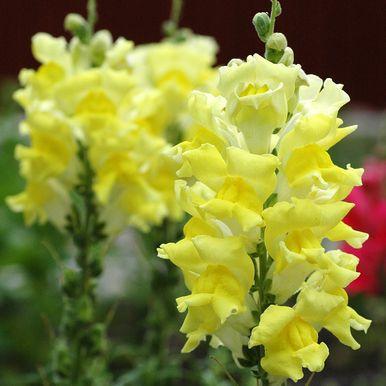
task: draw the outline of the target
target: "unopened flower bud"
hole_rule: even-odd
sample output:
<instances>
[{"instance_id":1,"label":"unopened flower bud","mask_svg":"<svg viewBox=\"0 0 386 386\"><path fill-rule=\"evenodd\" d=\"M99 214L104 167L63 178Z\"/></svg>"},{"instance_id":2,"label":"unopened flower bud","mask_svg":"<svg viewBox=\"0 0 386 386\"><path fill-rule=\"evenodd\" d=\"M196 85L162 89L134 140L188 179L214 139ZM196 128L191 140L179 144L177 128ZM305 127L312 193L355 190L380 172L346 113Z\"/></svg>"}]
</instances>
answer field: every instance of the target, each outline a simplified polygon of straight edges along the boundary
<instances>
[{"instance_id":1,"label":"unopened flower bud","mask_svg":"<svg viewBox=\"0 0 386 386\"><path fill-rule=\"evenodd\" d=\"M286 47L282 56L279 62L287 66L291 66L294 62L294 54L293 50L289 47Z\"/></svg>"},{"instance_id":2,"label":"unopened flower bud","mask_svg":"<svg viewBox=\"0 0 386 386\"><path fill-rule=\"evenodd\" d=\"M97 66L101 65L105 59L106 52L112 45L112 37L110 32L106 30L101 30L96 33L92 39L91 44L91 51L93 63Z\"/></svg>"},{"instance_id":3,"label":"unopened flower bud","mask_svg":"<svg viewBox=\"0 0 386 386\"><path fill-rule=\"evenodd\" d=\"M79 284L80 280L78 272L70 268L65 268L63 274L63 290L66 295L71 298L76 297L79 291Z\"/></svg>"},{"instance_id":4,"label":"unopened flower bud","mask_svg":"<svg viewBox=\"0 0 386 386\"><path fill-rule=\"evenodd\" d=\"M29 69L22 69L19 74L19 82L24 86L26 86L29 80L30 80L34 73L34 71Z\"/></svg>"},{"instance_id":5,"label":"unopened flower bud","mask_svg":"<svg viewBox=\"0 0 386 386\"><path fill-rule=\"evenodd\" d=\"M284 51L287 46L287 40L284 34L280 33L273 33L269 38L267 42L267 48L277 51Z\"/></svg>"},{"instance_id":6,"label":"unopened flower bud","mask_svg":"<svg viewBox=\"0 0 386 386\"><path fill-rule=\"evenodd\" d=\"M104 324L98 323L90 327L87 333L82 338L82 343L87 349L91 355L99 355L103 353L106 349L106 342L105 335L106 333Z\"/></svg>"},{"instance_id":7,"label":"unopened flower bud","mask_svg":"<svg viewBox=\"0 0 386 386\"><path fill-rule=\"evenodd\" d=\"M73 13L69 13L65 18L64 23L64 28L75 36L81 37L82 36L87 32L87 23L86 21L81 15Z\"/></svg>"},{"instance_id":8,"label":"unopened flower bud","mask_svg":"<svg viewBox=\"0 0 386 386\"><path fill-rule=\"evenodd\" d=\"M55 344L53 348L53 358L54 366L59 375L68 377L71 372L71 360L68 347L64 341L60 339L58 339Z\"/></svg>"},{"instance_id":9,"label":"unopened flower bud","mask_svg":"<svg viewBox=\"0 0 386 386\"><path fill-rule=\"evenodd\" d=\"M87 323L91 321L93 317L93 308L91 299L87 296L85 295L80 298L76 300L76 312L78 319L81 323Z\"/></svg>"},{"instance_id":10,"label":"unopened flower bud","mask_svg":"<svg viewBox=\"0 0 386 386\"><path fill-rule=\"evenodd\" d=\"M277 17L282 13L282 9L281 5L279 1L277 1L276 6L274 11L275 13L275 17Z\"/></svg>"},{"instance_id":11,"label":"unopened flower bud","mask_svg":"<svg viewBox=\"0 0 386 386\"><path fill-rule=\"evenodd\" d=\"M92 40L91 44L94 49L101 50L105 51L111 47L112 43L112 38L111 33L107 30L101 30L97 32L96 32Z\"/></svg>"},{"instance_id":12,"label":"unopened flower bud","mask_svg":"<svg viewBox=\"0 0 386 386\"><path fill-rule=\"evenodd\" d=\"M177 29L177 27L174 21L170 20L166 21L162 24L162 31L166 37L168 37L173 36Z\"/></svg>"},{"instance_id":13,"label":"unopened flower bud","mask_svg":"<svg viewBox=\"0 0 386 386\"><path fill-rule=\"evenodd\" d=\"M90 274L94 277L96 277L100 275L102 273L103 269L103 257L101 253L97 254L96 254L90 259L89 266Z\"/></svg>"},{"instance_id":14,"label":"unopened flower bud","mask_svg":"<svg viewBox=\"0 0 386 386\"><path fill-rule=\"evenodd\" d=\"M255 15L252 22L257 32L260 39L265 43L267 39L267 35L269 31L270 25L270 19L267 13L263 12L260 12Z\"/></svg>"}]
</instances>

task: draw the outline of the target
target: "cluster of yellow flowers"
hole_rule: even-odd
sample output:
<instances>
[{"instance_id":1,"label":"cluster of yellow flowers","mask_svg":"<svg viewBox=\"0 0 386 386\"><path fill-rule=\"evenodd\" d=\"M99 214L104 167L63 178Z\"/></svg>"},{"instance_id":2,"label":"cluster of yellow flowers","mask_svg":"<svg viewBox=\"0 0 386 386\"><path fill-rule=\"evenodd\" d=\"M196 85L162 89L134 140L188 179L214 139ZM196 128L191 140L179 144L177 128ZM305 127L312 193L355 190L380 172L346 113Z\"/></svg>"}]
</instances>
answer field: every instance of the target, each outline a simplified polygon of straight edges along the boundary
<instances>
[{"instance_id":1,"label":"cluster of yellow flowers","mask_svg":"<svg viewBox=\"0 0 386 386\"><path fill-rule=\"evenodd\" d=\"M161 96L156 99L158 103L156 121L150 129L157 134L161 134L171 141L177 143L182 138L189 136L191 121L188 111L187 100L191 91L196 90L209 92L214 90L217 72L212 67L216 61L217 45L213 38L207 36L195 35L188 31L182 41L176 41L171 38L166 39L161 42L136 46L129 54L127 59L129 68L144 87L151 89L156 94Z\"/></svg>"},{"instance_id":2,"label":"cluster of yellow flowers","mask_svg":"<svg viewBox=\"0 0 386 386\"><path fill-rule=\"evenodd\" d=\"M147 232L152 225L159 224L166 216L176 221L183 214L174 198L174 184L175 166L163 153L170 146L164 134L167 126L179 121L187 108L186 95L195 88L204 87L215 73L211 67L215 59L215 44L208 38L194 36L181 43L165 42L143 47L134 47L133 43L122 38L113 42L109 32L103 30L96 33L86 45L76 36L68 44L63 37L56 38L44 33L36 34L32 40L33 55L42 65L36 70L23 69L20 74L20 81L24 87L16 92L15 98L25 111L26 117L21 124L21 132L31 140L28 145L18 145L15 155L20 162L21 175L27 180L25 191L7 200L13 210L24 213L27 224L50 222L61 228L66 225L66 219L71 209L71 192L74 188L82 171L78 154L80 145L85 148L94 175L93 188L100 210L100 216L105 225L107 234L116 234L129 224Z\"/></svg>"},{"instance_id":3,"label":"cluster of yellow flowers","mask_svg":"<svg viewBox=\"0 0 386 386\"><path fill-rule=\"evenodd\" d=\"M325 251L325 240L336 241L344 240L358 249L368 236L351 228L342 221L353 205L343 201L353 187L361 184L362 169L341 168L333 164L327 150L355 130L355 126L343 127L337 111L350 100L341 86L330 79L323 81L315 75L306 75L298 65L274 64L256 54L244 60L234 60L219 69L218 95L194 91L189 100L190 112L196 123L194 138L174 147L168 154L178 166L176 186L177 198L184 210L192 216L184 228L184 239L176 243L162 244L158 256L168 259L181 269L190 294L177 299L178 311L188 313L180 330L188 336L183 352L193 351L209 334L213 345L224 345L231 349L235 359L245 359L245 352L259 345L264 348L260 364L273 380L291 379L296 381L303 377L302 367L321 372L328 354L326 343L318 343L318 332L323 328L331 332L343 343L355 349L360 347L351 334L351 328L366 331L371 322L360 316L349 306L345 287L359 275L356 271L357 257L338 250Z\"/></svg>"}]
</instances>

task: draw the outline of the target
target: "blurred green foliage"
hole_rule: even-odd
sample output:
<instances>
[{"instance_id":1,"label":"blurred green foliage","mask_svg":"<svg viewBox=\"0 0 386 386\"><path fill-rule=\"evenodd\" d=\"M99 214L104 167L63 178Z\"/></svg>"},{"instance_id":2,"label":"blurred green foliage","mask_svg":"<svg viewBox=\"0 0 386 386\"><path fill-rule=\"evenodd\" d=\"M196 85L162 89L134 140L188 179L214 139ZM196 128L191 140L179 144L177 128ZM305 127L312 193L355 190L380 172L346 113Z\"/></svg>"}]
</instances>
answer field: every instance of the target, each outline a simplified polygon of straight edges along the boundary
<instances>
[{"instance_id":1,"label":"blurred green foliage","mask_svg":"<svg viewBox=\"0 0 386 386\"><path fill-rule=\"evenodd\" d=\"M60 312L61 305L58 301L56 264L44 244L49 242L59 248L63 245L63 238L48 226L40 227L25 228L22 216L11 212L6 205L4 199L9 195L19 192L23 186L23 182L18 174L18 166L13 156L15 146L20 140L18 133L18 123L21 118L21 112L10 97L16 86L12 81L5 81L0 89L0 168L1 172L0 195L0 357L0 385L9 385L30 384L37 380L37 368L45 363L50 347L50 330L48 319L55 323Z\"/></svg>"}]
</instances>

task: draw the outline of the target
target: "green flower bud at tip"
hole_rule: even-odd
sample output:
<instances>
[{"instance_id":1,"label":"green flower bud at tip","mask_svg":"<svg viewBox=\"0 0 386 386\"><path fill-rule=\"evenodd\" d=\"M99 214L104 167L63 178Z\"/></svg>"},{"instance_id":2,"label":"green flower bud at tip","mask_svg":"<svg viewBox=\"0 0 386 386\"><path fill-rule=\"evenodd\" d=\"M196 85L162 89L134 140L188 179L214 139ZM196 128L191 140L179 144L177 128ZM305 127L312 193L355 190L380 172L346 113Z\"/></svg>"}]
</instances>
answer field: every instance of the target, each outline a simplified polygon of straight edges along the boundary
<instances>
[{"instance_id":1,"label":"green flower bud at tip","mask_svg":"<svg viewBox=\"0 0 386 386\"><path fill-rule=\"evenodd\" d=\"M276 6L275 13L275 17L281 16L279 15L282 13L282 9L281 5L279 1L277 1Z\"/></svg>"},{"instance_id":2,"label":"green flower bud at tip","mask_svg":"<svg viewBox=\"0 0 386 386\"><path fill-rule=\"evenodd\" d=\"M287 46L287 40L284 34L280 33L273 33L269 38L267 42L267 48L277 51L284 51Z\"/></svg>"},{"instance_id":3,"label":"green flower bud at tip","mask_svg":"<svg viewBox=\"0 0 386 386\"><path fill-rule=\"evenodd\" d=\"M74 34L76 34L81 30L83 30L87 28L87 23L85 19L80 15L75 13L70 13L65 17L64 22L64 29Z\"/></svg>"},{"instance_id":4,"label":"green flower bud at tip","mask_svg":"<svg viewBox=\"0 0 386 386\"><path fill-rule=\"evenodd\" d=\"M267 35L269 31L270 25L270 19L267 13L263 12L258 12L253 18L252 24L253 24L260 39L265 43L267 39Z\"/></svg>"}]
</instances>

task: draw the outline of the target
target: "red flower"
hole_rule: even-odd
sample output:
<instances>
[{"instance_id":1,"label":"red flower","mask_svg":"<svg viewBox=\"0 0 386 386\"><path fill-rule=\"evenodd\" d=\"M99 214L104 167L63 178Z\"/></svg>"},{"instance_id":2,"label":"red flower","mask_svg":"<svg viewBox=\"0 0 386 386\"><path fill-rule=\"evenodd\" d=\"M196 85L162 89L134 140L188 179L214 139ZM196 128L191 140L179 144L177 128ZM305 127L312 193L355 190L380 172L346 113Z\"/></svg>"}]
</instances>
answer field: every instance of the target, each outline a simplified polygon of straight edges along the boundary
<instances>
[{"instance_id":1,"label":"red flower","mask_svg":"<svg viewBox=\"0 0 386 386\"><path fill-rule=\"evenodd\" d=\"M346 218L345 222L357 229L369 233L369 239L360 250L355 250L347 244L343 249L345 252L354 254L358 256L360 260L358 270L362 275L349 286L348 290L352 293L358 293L362 292L373 295L380 294L385 288L383 280L386 276L386 170L386 161L382 161L374 159L370 159L365 164L365 172L363 178L363 186L354 189L347 199L356 205Z\"/></svg>"}]
</instances>

